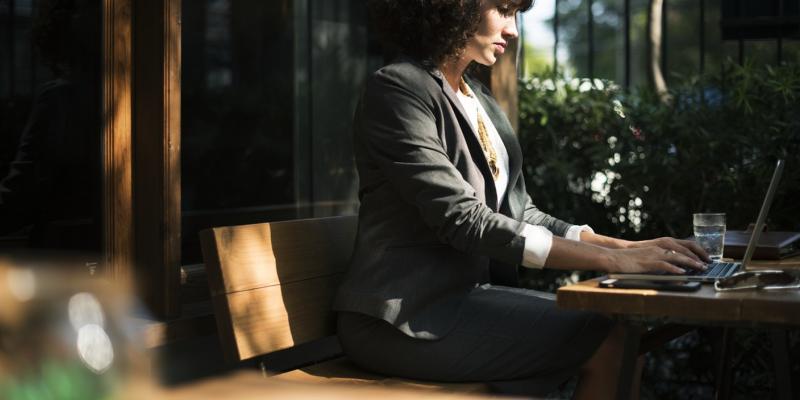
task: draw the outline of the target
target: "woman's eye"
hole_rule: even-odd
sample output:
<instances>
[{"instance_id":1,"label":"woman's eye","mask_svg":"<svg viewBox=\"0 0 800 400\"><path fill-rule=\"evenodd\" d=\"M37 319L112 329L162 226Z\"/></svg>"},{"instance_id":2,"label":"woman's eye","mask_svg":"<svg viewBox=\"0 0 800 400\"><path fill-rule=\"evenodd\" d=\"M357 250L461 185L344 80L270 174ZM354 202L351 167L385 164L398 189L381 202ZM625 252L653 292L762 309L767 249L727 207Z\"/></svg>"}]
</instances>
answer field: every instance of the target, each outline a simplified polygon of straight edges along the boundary
<instances>
[{"instance_id":1,"label":"woman's eye","mask_svg":"<svg viewBox=\"0 0 800 400\"><path fill-rule=\"evenodd\" d=\"M503 16L506 17L510 16L514 14L514 9L511 7L507 5L501 5L497 7L498 12Z\"/></svg>"}]
</instances>

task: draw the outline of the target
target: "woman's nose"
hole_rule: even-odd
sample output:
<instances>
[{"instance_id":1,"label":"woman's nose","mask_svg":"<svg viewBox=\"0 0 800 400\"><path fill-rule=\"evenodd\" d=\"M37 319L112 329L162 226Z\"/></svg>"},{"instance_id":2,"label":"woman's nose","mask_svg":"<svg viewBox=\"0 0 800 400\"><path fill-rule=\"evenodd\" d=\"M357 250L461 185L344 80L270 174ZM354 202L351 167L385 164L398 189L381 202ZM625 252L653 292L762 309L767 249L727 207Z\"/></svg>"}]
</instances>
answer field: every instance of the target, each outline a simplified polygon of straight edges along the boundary
<instances>
[{"instance_id":1,"label":"woman's nose","mask_svg":"<svg viewBox=\"0 0 800 400\"><path fill-rule=\"evenodd\" d=\"M506 38L516 38L519 36L517 28L517 23L516 14L511 18L507 19L506 23L503 28L502 36Z\"/></svg>"}]
</instances>

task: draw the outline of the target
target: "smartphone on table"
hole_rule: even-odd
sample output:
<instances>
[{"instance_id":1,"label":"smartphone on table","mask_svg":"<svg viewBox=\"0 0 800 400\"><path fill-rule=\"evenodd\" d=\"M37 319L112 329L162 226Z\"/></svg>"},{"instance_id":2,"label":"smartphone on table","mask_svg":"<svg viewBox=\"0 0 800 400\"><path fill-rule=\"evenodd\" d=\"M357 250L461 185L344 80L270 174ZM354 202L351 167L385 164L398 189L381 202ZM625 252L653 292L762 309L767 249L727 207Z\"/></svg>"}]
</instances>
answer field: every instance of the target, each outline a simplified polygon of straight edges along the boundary
<instances>
[{"instance_id":1,"label":"smartphone on table","mask_svg":"<svg viewBox=\"0 0 800 400\"><path fill-rule=\"evenodd\" d=\"M606 288L629 289L645 289L669 291L675 291L690 292L699 290L701 283L699 282L681 281L652 281L644 280L622 279L607 278L600 281L599 287Z\"/></svg>"}]
</instances>

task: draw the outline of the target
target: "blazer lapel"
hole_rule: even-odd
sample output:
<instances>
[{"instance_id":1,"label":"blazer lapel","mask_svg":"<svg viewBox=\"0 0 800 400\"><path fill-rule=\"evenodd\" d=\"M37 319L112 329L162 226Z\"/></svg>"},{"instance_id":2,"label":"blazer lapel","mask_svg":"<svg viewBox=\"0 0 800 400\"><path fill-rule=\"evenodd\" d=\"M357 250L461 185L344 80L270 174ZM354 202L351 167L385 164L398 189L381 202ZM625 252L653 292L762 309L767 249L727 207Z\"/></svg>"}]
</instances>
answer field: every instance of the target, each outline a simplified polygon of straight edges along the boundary
<instances>
[{"instance_id":1,"label":"blazer lapel","mask_svg":"<svg viewBox=\"0 0 800 400\"><path fill-rule=\"evenodd\" d=\"M494 184L494 180L487 160L484 154L475 130L472 126L460 100L444 78L443 74L438 70L434 70L430 72L439 82L445 95L449 100L459 119L459 124L469 146L473 160L477 165L482 173L486 184L486 197L487 205L494 210L497 211L499 207L497 203L497 190ZM481 96L478 96L479 100Z\"/></svg>"}]
</instances>

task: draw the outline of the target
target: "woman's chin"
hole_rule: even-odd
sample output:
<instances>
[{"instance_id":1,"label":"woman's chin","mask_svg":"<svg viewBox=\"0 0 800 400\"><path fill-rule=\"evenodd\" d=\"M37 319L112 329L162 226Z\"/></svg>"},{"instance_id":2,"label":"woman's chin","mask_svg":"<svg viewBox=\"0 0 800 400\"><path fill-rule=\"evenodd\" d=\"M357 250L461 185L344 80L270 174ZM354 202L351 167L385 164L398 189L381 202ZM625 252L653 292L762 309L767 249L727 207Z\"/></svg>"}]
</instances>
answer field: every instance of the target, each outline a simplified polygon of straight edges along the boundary
<instances>
[{"instance_id":1,"label":"woman's chin","mask_svg":"<svg viewBox=\"0 0 800 400\"><path fill-rule=\"evenodd\" d=\"M485 66L490 66L494 65L497 61L497 57L493 53L492 55L483 57L475 60L476 62Z\"/></svg>"}]
</instances>

